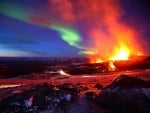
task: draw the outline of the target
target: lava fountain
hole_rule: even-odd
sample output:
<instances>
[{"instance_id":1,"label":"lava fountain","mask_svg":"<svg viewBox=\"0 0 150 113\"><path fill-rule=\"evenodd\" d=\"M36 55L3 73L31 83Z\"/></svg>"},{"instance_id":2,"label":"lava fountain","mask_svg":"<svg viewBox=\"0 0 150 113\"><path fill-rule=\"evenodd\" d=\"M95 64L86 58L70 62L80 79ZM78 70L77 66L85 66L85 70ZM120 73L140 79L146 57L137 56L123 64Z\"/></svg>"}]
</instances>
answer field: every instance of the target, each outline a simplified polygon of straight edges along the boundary
<instances>
[{"instance_id":1,"label":"lava fountain","mask_svg":"<svg viewBox=\"0 0 150 113\"><path fill-rule=\"evenodd\" d=\"M98 22L99 27L98 25L96 28L91 28L91 30L89 34L92 38L94 41L94 45L95 51L99 51L93 55L89 55L90 59L90 63L94 63L109 62L109 67L113 70L115 70L115 67L114 62L117 61L127 60L131 60L130 57L133 56L139 56L139 53L142 54L144 53L139 42L140 42L138 38L138 34L134 29L134 28L129 26L127 22L121 21L121 19L124 13L118 0L115 0L115 2L110 0L105 0L100 2L99 5L101 7L98 7L100 12L101 12L101 18L100 22Z\"/></svg>"}]
</instances>

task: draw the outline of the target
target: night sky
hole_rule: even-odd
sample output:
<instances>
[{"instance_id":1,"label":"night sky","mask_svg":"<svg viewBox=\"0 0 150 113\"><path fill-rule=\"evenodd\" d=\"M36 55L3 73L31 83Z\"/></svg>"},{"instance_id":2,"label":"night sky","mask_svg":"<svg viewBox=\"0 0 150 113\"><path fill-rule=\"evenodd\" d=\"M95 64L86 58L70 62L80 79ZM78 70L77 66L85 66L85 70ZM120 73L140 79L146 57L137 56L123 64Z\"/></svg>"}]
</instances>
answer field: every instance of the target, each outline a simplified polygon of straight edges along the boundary
<instances>
[{"instance_id":1,"label":"night sky","mask_svg":"<svg viewBox=\"0 0 150 113\"><path fill-rule=\"evenodd\" d=\"M117 43L118 38L117 37L116 32L122 32L122 34L126 32L125 28L129 31L133 30L135 35L134 40L138 41L138 46L145 49L143 54L150 55L150 50L149 46L150 40L150 5L149 0L0 0L0 56L34 56L43 57L47 56L54 57L73 57L84 56L88 54L92 54L96 51L98 51L102 54L108 54L102 50L108 46L108 51L110 52L113 45ZM130 39L124 37L125 42ZM123 27L123 30L118 29ZM114 30L116 31L112 30L114 25ZM96 46L100 44L101 46ZM99 50L96 49L99 47Z\"/></svg>"}]
</instances>

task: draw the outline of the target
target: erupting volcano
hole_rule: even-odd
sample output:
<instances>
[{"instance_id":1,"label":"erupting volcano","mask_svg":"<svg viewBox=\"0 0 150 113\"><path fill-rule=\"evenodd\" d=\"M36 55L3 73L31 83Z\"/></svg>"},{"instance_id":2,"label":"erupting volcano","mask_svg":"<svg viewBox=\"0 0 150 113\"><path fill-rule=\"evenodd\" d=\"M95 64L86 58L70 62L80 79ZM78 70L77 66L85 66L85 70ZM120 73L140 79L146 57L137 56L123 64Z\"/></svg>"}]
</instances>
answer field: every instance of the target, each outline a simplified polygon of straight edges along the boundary
<instances>
[{"instance_id":1,"label":"erupting volcano","mask_svg":"<svg viewBox=\"0 0 150 113\"><path fill-rule=\"evenodd\" d=\"M150 113L150 31L150 4L148 4L148 0L0 0L0 113Z\"/></svg>"},{"instance_id":2,"label":"erupting volcano","mask_svg":"<svg viewBox=\"0 0 150 113\"><path fill-rule=\"evenodd\" d=\"M103 60L99 57L101 56L97 57L91 57L90 60L91 58L90 63L100 63L106 61L117 61L130 60L130 58L132 55L137 56L141 56L145 55L139 52L135 53L137 54L131 53L130 48L124 47L120 47L122 48L116 48L116 50L115 50L113 54L112 52L112 56L110 52L110 57L106 58Z\"/></svg>"},{"instance_id":3,"label":"erupting volcano","mask_svg":"<svg viewBox=\"0 0 150 113\"><path fill-rule=\"evenodd\" d=\"M126 60L130 60L131 55L132 56L135 56L144 55L144 53L142 49L142 43L140 43L139 37L140 35L136 32L134 28L129 26L128 23L124 22L122 19L122 17L124 13L122 8L118 1L114 1L106 0L105 1L101 1L99 11L101 11L101 20L102 21L98 22L98 26L97 29L93 28L90 32L89 34L92 38L93 41L94 39L94 48L96 52L91 55L89 55L91 64L92 63L99 63L105 61L111 61Z\"/></svg>"}]
</instances>

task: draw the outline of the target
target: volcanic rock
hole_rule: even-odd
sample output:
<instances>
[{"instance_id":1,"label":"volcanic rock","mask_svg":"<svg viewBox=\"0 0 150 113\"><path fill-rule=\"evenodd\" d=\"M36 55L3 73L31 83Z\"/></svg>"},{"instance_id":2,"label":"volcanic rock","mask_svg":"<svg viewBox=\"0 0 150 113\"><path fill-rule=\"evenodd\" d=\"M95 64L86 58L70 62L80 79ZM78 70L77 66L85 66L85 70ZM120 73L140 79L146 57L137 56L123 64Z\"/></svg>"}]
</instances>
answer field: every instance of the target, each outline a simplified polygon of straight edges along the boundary
<instances>
[{"instance_id":1,"label":"volcanic rock","mask_svg":"<svg viewBox=\"0 0 150 113\"><path fill-rule=\"evenodd\" d=\"M143 80L133 77L125 75L121 75L121 76L114 80L111 84L107 86L107 88L111 88L109 87L114 88L112 87L117 88L115 87L124 88L131 88L129 89L134 88L149 88L150 86L150 82L146 82Z\"/></svg>"},{"instance_id":2,"label":"volcanic rock","mask_svg":"<svg viewBox=\"0 0 150 113\"><path fill-rule=\"evenodd\" d=\"M109 113L150 113L150 83L140 79L133 77L128 76L126 75L122 75L113 82L108 86L102 90L98 96L96 97L96 101L99 106L101 106L105 109L109 111Z\"/></svg>"},{"instance_id":3,"label":"volcanic rock","mask_svg":"<svg viewBox=\"0 0 150 113\"><path fill-rule=\"evenodd\" d=\"M8 113L10 112L17 113L34 112L32 113L39 112L44 112L57 113L62 110L65 110L67 105L70 103L72 103L78 96L78 92L76 86L72 86L72 84L67 84L53 85L45 83L43 84L41 84L33 86L35 88L30 89L27 91L20 93L15 93L11 96L5 99L0 102L0 112L3 113ZM57 90L54 89L59 89Z\"/></svg>"},{"instance_id":4,"label":"volcanic rock","mask_svg":"<svg viewBox=\"0 0 150 113\"><path fill-rule=\"evenodd\" d=\"M89 74L93 74L105 72L107 71L107 64L105 63L100 63L88 64L84 63L86 64L77 65L68 67L67 70L68 73L72 75Z\"/></svg>"},{"instance_id":5,"label":"volcanic rock","mask_svg":"<svg viewBox=\"0 0 150 113\"><path fill-rule=\"evenodd\" d=\"M96 83L95 88L99 89L103 89L103 86L101 84L97 84Z\"/></svg>"}]
</instances>

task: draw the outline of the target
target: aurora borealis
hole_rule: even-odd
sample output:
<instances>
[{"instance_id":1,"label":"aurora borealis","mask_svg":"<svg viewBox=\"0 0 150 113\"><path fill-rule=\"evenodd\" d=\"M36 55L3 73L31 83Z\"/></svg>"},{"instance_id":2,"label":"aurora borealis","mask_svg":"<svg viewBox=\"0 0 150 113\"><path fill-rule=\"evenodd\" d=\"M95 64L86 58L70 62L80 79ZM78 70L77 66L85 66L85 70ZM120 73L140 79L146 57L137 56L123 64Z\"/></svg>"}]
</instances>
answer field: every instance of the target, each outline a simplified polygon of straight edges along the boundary
<instances>
[{"instance_id":1,"label":"aurora borealis","mask_svg":"<svg viewBox=\"0 0 150 113\"><path fill-rule=\"evenodd\" d=\"M131 0L133 1L127 0L1 0L0 3L0 56L53 56L66 56L70 57L75 56L83 56L89 54L101 54L103 57L108 55L112 51L115 46L120 46L120 43L126 43L123 45L128 46L133 44L131 43L135 43L133 47L131 45L131 48L133 51L138 48L145 48L144 51L145 53L149 54L149 49L148 45L150 41L149 26L150 22L149 7L148 0Z\"/></svg>"}]
</instances>

